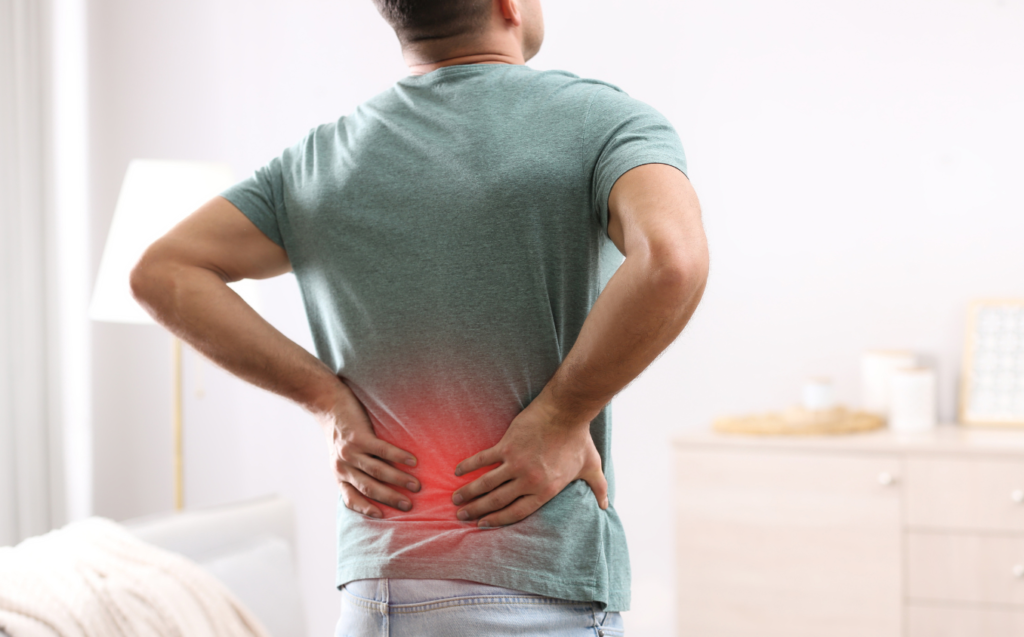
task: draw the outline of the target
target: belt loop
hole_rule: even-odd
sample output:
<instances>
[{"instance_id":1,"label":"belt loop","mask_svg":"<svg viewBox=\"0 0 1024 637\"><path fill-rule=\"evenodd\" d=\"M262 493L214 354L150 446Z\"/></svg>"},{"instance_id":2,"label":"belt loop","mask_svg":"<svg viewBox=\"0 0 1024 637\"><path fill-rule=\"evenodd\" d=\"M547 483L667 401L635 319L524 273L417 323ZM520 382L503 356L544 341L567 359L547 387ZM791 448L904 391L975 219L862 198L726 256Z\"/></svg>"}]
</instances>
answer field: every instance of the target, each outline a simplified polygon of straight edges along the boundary
<instances>
[{"instance_id":1,"label":"belt loop","mask_svg":"<svg viewBox=\"0 0 1024 637\"><path fill-rule=\"evenodd\" d=\"M380 609L382 616L382 636L386 637L391 634L390 627L389 609L390 597L390 583L388 578L382 578L379 580L381 592L380 596L383 600L380 605Z\"/></svg>"}]
</instances>

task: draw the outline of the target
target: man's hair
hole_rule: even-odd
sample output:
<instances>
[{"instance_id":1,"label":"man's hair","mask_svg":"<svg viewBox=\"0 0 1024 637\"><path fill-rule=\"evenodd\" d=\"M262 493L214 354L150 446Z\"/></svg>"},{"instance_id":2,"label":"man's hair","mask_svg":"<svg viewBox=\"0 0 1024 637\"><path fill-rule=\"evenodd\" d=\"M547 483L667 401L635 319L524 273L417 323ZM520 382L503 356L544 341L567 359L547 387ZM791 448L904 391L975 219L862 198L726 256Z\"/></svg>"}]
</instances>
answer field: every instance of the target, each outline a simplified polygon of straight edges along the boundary
<instances>
[{"instance_id":1,"label":"man's hair","mask_svg":"<svg viewBox=\"0 0 1024 637\"><path fill-rule=\"evenodd\" d=\"M490 17L493 0L373 0L380 13L396 32L401 42L406 43L466 35L483 28Z\"/></svg>"}]
</instances>

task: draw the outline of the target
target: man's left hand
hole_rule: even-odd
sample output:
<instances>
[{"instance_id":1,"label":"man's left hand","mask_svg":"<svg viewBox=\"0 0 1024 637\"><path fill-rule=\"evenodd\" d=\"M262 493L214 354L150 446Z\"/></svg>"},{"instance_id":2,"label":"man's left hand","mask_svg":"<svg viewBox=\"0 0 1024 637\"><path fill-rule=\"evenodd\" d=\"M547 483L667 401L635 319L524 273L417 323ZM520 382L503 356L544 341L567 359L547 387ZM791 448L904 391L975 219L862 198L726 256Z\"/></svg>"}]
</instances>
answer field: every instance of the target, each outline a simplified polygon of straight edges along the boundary
<instances>
[{"instance_id":1,"label":"man's left hand","mask_svg":"<svg viewBox=\"0 0 1024 637\"><path fill-rule=\"evenodd\" d=\"M485 528L510 525L527 517L558 494L572 481L582 478L590 486L602 510L608 507L607 483L602 470L601 458L590 435L589 422L566 422L560 419L556 411L548 407L544 392L515 418L498 444L463 461L456 468L455 475L460 476L491 465L498 466L453 493L452 501L457 506L468 503L457 511L457 518L465 521L479 519L477 526Z\"/></svg>"}]
</instances>

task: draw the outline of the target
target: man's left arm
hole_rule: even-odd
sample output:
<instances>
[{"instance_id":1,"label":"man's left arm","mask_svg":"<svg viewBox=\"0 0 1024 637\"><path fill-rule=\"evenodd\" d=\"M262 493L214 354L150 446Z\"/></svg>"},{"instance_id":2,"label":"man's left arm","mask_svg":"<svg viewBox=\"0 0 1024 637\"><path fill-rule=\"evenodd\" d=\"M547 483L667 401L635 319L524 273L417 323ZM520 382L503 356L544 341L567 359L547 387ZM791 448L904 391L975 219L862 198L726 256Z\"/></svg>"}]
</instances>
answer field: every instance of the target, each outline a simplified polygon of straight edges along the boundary
<instances>
[{"instance_id":1,"label":"man's left arm","mask_svg":"<svg viewBox=\"0 0 1024 637\"><path fill-rule=\"evenodd\" d=\"M572 349L540 394L515 418L498 444L461 462L456 469L457 477L494 464L498 466L453 493L459 520L478 520L478 527L494 527L515 523L530 515L577 478L588 482L603 509L608 507L607 487L598 453L590 435L590 423L617 393L635 378L682 332L702 297L708 273L709 259L698 199L687 177L679 169L663 164L648 164L630 170L615 182L608 200L608 235L626 257L593 306Z\"/></svg>"}]
</instances>

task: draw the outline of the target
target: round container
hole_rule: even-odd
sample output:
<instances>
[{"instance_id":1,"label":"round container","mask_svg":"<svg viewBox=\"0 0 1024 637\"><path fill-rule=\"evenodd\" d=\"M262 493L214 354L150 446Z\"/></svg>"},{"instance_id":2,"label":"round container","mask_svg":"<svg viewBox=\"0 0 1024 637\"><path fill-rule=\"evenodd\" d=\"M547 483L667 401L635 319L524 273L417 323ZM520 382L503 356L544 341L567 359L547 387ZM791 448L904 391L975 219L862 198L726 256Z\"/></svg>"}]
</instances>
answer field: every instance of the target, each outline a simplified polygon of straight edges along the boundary
<instances>
[{"instance_id":1,"label":"round container","mask_svg":"<svg viewBox=\"0 0 1024 637\"><path fill-rule=\"evenodd\" d=\"M937 426L937 399L936 392L937 380L934 370L920 367L895 370L892 374L890 382L890 402L889 425L892 430L903 432L914 432L927 431Z\"/></svg>"},{"instance_id":2,"label":"round container","mask_svg":"<svg viewBox=\"0 0 1024 637\"><path fill-rule=\"evenodd\" d=\"M917 357L913 352L905 351L868 351L863 354L862 361L862 406L865 411L885 417L889 416L890 404L891 376L896 369L917 367Z\"/></svg>"},{"instance_id":3,"label":"round container","mask_svg":"<svg viewBox=\"0 0 1024 637\"><path fill-rule=\"evenodd\" d=\"M831 379L827 378L811 378L806 381L803 387L802 398L802 404L804 409L810 411L821 411L833 409L835 406L835 401L833 385Z\"/></svg>"}]
</instances>

